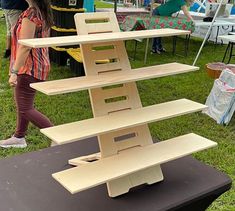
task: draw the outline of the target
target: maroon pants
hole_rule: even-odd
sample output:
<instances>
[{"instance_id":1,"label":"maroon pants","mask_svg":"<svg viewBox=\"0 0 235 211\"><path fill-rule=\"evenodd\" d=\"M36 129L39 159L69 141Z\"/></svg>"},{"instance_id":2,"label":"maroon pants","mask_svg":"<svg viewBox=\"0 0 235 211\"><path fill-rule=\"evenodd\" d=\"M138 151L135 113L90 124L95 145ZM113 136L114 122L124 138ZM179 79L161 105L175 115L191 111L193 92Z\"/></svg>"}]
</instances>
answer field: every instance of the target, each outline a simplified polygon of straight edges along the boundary
<instances>
[{"instance_id":1,"label":"maroon pants","mask_svg":"<svg viewBox=\"0 0 235 211\"><path fill-rule=\"evenodd\" d=\"M41 81L31 76L24 74L22 75L18 75L17 80L17 84L15 88L15 98L17 110L17 127L15 132L15 136L19 138L25 136L28 126L29 122L33 123L33 124L41 129L41 128L45 128L53 126L49 119L34 108L34 100L36 92L33 88L30 87L30 83L38 82Z\"/></svg>"}]
</instances>

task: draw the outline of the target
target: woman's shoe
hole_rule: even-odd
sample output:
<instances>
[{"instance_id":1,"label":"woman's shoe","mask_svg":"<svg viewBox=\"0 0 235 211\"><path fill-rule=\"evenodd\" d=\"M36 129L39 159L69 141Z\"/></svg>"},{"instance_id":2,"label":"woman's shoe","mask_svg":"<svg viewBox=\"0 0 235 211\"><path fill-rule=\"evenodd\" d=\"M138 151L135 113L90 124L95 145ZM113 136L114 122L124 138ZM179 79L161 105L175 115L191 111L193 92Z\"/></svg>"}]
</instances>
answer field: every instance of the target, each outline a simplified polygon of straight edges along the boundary
<instances>
[{"instance_id":1,"label":"woman's shoe","mask_svg":"<svg viewBox=\"0 0 235 211\"><path fill-rule=\"evenodd\" d=\"M0 141L0 147L5 148L23 148L27 147L27 145L26 141L24 137L22 138L18 138L13 135L12 137L5 140Z\"/></svg>"},{"instance_id":2,"label":"woman's shoe","mask_svg":"<svg viewBox=\"0 0 235 211\"><path fill-rule=\"evenodd\" d=\"M166 52L166 49L164 48L160 48L162 49L158 49L161 53Z\"/></svg>"},{"instance_id":3,"label":"woman's shoe","mask_svg":"<svg viewBox=\"0 0 235 211\"><path fill-rule=\"evenodd\" d=\"M157 49L152 49L151 52L153 54L162 54L160 53L162 52Z\"/></svg>"}]
</instances>

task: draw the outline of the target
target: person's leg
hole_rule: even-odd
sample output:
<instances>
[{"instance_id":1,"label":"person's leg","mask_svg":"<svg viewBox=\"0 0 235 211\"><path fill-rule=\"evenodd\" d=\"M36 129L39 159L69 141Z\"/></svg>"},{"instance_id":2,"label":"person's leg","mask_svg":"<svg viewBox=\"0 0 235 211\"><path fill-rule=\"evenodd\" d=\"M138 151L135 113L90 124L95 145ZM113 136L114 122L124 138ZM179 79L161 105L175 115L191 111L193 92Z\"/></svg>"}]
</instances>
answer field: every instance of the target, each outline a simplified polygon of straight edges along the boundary
<instances>
[{"instance_id":1,"label":"person's leg","mask_svg":"<svg viewBox=\"0 0 235 211\"><path fill-rule=\"evenodd\" d=\"M156 38L156 49L158 50L162 49L162 43L161 39L162 41L161 37L157 37L159 38Z\"/></svg>"},{"instance_id":2,"label":"person's leg","mask_svg":"<svg viewBox=\"0 0 235 211\"><path fill-rule=\"evenodd\" d=\"M7 35L6 40L6 48L7 50L11 50L11 35Z\"/></svg>"},{"instance_id":3,"label":"person's leg","mask_svg":"<svg viewBox=\"0 0 235 211\"><path fill-rule=\"evenodd\" d=\"M14 96L16 105L17 113L17 117L16 130L14 134L15 137L20 138L24 137L28 127L29 121L28 119L24 118L24 115L22 115L22 110L25 106L26 108L29 106L33 103L33 101L35 94L35 90L28 90L28 88L27 81L24 81L24 75L19 75L17 79L17 84L14 91Z\"/></svg>"},{"instance_id":4,"label":"person's leg","mask_svg":"<svg viewBox=\"0 0 235 211\"><path fill-rule=\"evenodd\" d=\"M161 54L161 49L163 49L162 46L161 41L161 37L156 37L158 38L153 38L152 50L152 54L153 53Z\"/></svg>"},{"instance_id":5,"label":"person's leg","mask_svg":"<svg viewBox=\"0 0 235 211\"><path fill-rule=\"evenodd\" d=\"M28 127L28 123L30 122L41 129L41 128L45 128L53 126L53 125L47 117L35 109L33 103L34 105L34 100L36 92L33 88L30 87L30 83L38 82L39 80L36 79L31 76L27 75L19 75L17 80L17 84L15 92L15 95L18 115L17 123L17 127L15 132L15 136L20 138L25 136Z\"/></svg>"},{"instance_id":6,"label":"person's leg","mask_svg":"<svg viewBox=\"0 0 235 211\"><path fill-rule=\"evenodd\" d=\"M33 107L34 99L36 92L35 90L30 87L30 83L38 82L40 81L36 79L31 76L27 75L18 75L17 80L17 84L15 88L15 98L17 109L17 125L16 130L14 134L11 138L4 140L0 141L0 147L7 148L11 147L15 147L22 148L27 146L25 139L26 131L27 131L29 122L31 122L35 125L40 128L44 128L53 126L53 125L48 118L39 112Z\"/></svg>"},{"instance_id":7,"label":"person's leg","mask_svg":"<svg viewBox=\"0 0 235 211\"><path fill-rule=\"evenodd\" d=\"M160 49L162 49L161 38L162 37L156 37L158 38L153 38L152 48L152 52L155 53L161 54L159 53L161 53ZM153 16L160 16L160 14L157 8L156 7L153 11Z\"/></svg>"},{"instance_id":8,"label":"person's leg","mask_svg":"<svg viewBox=\"0 0 235 211\"><path fill-rule=\"evenodd\" d=\"M6 37L6 49L3 57L6 58L8 58L10 56L11 52L11 27L9 17L9 10L4 10L6 25L7 32L5 33L7 34Z\"/></svg>"},{"instance_id":9,"label":"person's leg","mask_svg":"<svg viewBox=\"0 0 235 211\"><path fill-rule=\"evenodd\" d=\"M10 10L9 13L9 22L12 30L13 26L14 27L18 20L20 15L21 15L22 11L23 10L19 10L13 9L14 10Z\"/></svg>"},{"instance_id":10,"label":"person's leg","mask_svg":"<svg viewBox=\"0 0 235 211\"><path fill-rule=\"evenodd\" d=\"M156 51L157 45L157 38L153 38L152 43L152 50L153 52Z\"/></svg>"},{"instance_id":11,"label":"person's leg","mask_svg":"<svg viewBox=\"0 0 235 211\"><path fill-rule=\"evenodd\" d=\"M15 25L16 24L19 17L22 12L22 10L4 10L5 15L6 19L7 32L6 45L6 50L4 56L4 58L6 58L10 57L11 53L11 33L12 29Z\"/></svg>"}]
</instances>

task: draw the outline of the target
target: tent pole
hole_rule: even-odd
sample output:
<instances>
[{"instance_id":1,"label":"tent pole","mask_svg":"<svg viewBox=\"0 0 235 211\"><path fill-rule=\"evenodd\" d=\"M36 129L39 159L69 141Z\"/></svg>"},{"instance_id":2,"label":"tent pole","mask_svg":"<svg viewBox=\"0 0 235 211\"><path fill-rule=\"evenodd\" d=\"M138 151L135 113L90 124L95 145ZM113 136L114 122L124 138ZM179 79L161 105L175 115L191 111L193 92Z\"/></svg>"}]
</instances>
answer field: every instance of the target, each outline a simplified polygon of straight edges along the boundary
<instances>
[{"instance_id":1,"label":"tent pole","mask_svg":"<svg viewBox=\"0 0 235 211\"><path fill-rule=\"evenodd\" d=\"M217 16L220 9L223 3L223 0L220 0L220 3L217 9L212 21L210 26L202 43L200 48L195 59L193 63L193 65L194 67L199 57L203 47L204 47L204 45L207 39L212 28Z\"/></svg>"},{"instance_id":2,"label":"tent pole","mask_svg":"<svg viewBox=\"0 0 235 211\"><path fill-rule=\"evenodd\" d=\"M117 9L117 0L115 0L114 3L114 12L116 15Z\"/></svg>"},{"instance_id":3,"label":"tent pole","mask_svg":"<svg viewBox=\"0 0 235 211\"><path fill-rule=\"evenodd\" d=\"M150 39L148 38L147 37L146 44L145 53L144 60L144 64L148 63L147 62L147 58L148 52L149 43ZM151 0L150 15L150 19L151 19L153 11L153 6L154 0Z\"/></svg>"}]
</instances>

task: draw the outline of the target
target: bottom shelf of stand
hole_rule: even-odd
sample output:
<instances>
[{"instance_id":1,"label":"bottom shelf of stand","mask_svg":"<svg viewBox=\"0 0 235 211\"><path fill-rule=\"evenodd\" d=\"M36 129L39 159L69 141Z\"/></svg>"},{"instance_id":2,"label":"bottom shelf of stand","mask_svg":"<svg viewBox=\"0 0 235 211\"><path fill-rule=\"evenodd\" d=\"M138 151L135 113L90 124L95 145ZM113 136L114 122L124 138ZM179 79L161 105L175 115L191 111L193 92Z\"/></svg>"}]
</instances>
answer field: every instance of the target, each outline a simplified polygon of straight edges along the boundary
<instances>
[{"instance_id":1,"label":"bottom shelf of stand","mask_svg":"<svg viewBox=\"0 0 235 211\"><path fill-rule=\"evenodd\" d=\"M192 133L185 135L181 136L157 143L143 147L138 147L126 150L116 155L98 160L93 162L56 173L51 176L55 179L71 193L73 194L84 190L130 174L146 168L164 163L208 148L213 147L217 145L217 143Z\"/></svg>"}]
</instances>

